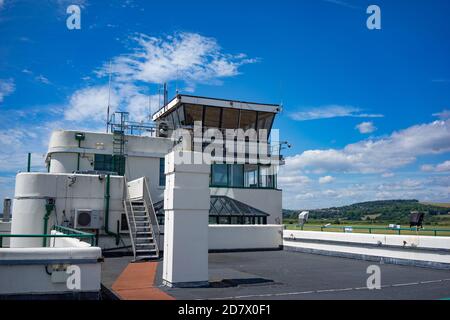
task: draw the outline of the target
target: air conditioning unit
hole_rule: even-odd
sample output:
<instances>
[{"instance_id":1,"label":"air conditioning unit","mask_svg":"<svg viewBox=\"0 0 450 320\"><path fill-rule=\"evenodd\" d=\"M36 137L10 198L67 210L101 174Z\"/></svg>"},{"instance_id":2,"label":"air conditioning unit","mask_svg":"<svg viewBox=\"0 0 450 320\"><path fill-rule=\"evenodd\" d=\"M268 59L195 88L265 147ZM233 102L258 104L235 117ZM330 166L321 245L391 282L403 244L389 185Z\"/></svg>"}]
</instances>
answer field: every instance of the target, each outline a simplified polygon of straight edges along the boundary
<instances>
[{"instance_id":1,"label":"air conditioning unit","mask_svg":"<svg viewBox=\"0 0 450 320\"><path fill-rule=\"evenodd\" d=\"M100 229L101 227L100 210L84 209L76 209L75 212L74 228L77 229Z\"/></svg>"}]
</instances>

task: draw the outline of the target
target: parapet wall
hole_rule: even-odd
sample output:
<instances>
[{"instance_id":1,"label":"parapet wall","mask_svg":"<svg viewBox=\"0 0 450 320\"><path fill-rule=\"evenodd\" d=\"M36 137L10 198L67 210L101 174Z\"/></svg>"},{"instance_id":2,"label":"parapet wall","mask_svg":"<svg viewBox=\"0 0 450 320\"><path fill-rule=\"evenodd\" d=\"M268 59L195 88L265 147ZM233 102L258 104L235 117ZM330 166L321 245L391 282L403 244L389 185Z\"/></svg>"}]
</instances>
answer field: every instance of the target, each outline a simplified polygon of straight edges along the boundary
<instances>
[{"instance_id":1,"label":"parapet wall","mask_svg":"<svg viewBox=\"0 0 450 320\"><path fill-rule=\"evenodd\" d=\"M283 230L283 237L287 240L320 241L347 243L373 245L383 246L402 247L423 249L446 250L450 250L450 237L413 235L399 235L377 234L347 233L312 231L305 231Z\"/></svg>"}]
</instances>

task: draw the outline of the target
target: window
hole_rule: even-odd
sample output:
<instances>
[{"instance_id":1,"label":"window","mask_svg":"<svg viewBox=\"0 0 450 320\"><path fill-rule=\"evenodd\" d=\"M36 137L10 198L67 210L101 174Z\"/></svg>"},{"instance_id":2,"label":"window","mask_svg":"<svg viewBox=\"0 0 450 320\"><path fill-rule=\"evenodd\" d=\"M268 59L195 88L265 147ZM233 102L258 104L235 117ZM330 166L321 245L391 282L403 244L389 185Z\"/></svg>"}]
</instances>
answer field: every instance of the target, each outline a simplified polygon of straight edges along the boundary
<instances>
[{"instance_id":1,"label":"window","mask_svg":"<svg viewBox=\"0 0 450 320\"><path fill-rule=\"evenodd\" d=\"M246 188L263 188L276 189L276 175L274 172L272 167L267 165L247 164L213 164L211 167L211 179L210 183L212 187L223 187Z\"/></svg>"},{"instance_id":2,"label":"window","mask_svg":"<svg viewBox=\"0 0 450 320\"><path fill-rule=\"evenodd\" d=\"M229 165L230 181L230 185L233 187L243 187L244 183L244 165L240 164Z\"/></svg>"},{"instance_id":3,"label":"window","mask_svg":"<svg viewBox=\"0 0 450 320\"><path fill-rule=\"evenodd\" d=\"M274 114L269 112L258 112L258 129L266 129L268 132L268 134L271 127L274 116Z\"/></svg>"},{"instance_id":4,"label":"window","mask_svg":"<svg viewBox=\"0 0 450 320\"><path fill-rule=\"evenodd\" d=\"M214 186L228 186L228 165L226 164L213 164L211 170L212 170L211 183Z\"/></svg>"},{"instance_id":5,"label":"window","mask_svg":"<svg viewBox=\"0 0 450 320\"><path fill-rule=\"evenodd\" d=\"M244 170L244 187L252 187L250 188L258 187L258 166L256 165L245 165Z\"/></svg>"},{"instance_id":6,"label":"window","mask_svg":"<svg viewBox=\"0 0 450 320\"><path fill-rule=\"evenodd\" d=\"M219 216L218 220L218 224L229 224L231 223L230 218L231 217L223 216Z\"/></svg>"},{"instance_id":7,"label":"window","mask_svg":"<svg viewBox=\"0 0 450 320\"><path fill-rule=\"evenodd\" d=\"M211 216L210 214L209 219L209 224L218 224L218 218L215 216Z\"/></svg>"},{"instance_id":8,"label":"window","mask_svg":"<svg viewBox=\"0 0 450 320\"><path fill-rule=\"evenodd\" d=\"M219 128L220 126L220 122L221 108L213 107L206 107L205 110L204 122L203 126L207 128Z\"/></svg>"},{"instance_id":9,"label":"window","mask_svg":"<svg viewBox=\"0 0 450 320\"><path fill-rule=\"evenodd\" d=\"M240 221L240 217L234 216L232 216L231 219L231 224L241 224Z\"/></svg>"},{"instance_id":10,"label":"window","mask_svg":"<svg viewBox=\"0 0 450 320\"><path fill-rule=\"evenodd\" d=\"M113 170L113 166L112 155L95 154L94 161L94 170L99 171L105 171L112 172Z\"/></svg>"},{"instance_id":11,"label":"window","mask_svg":"<svg viewBox=\"0 0 450 320\"><path fill-rule=\"evenodd\" d=\"M203 106L197 105L185 105L185 124L188 125L194 125L194 121L202 121L203 110Z\"/></svg>"},{"instance_id":12,"label":"window","mask_svg":"<svg viewBox=\"0 0 450 320\"><path fill-rule=\"evenodd\" d=\"M256 121L256 111L245 110L241 110L240 113L240 119L239 128L246 130L249 129L255 129Z\"/></svg>"},{"instance_id":13,"label":"window","mask_svg":"<svg viewBox=\"0 0 450 320\"><path fill-rule=\"evenodd\" d=\"M111 155L95 154L94 159L94 170L98 171L113 172L117 173L119 175L124 175L125 173L125 160L126 162L125 156L121 155Z\"/></svg>"},{"instance_id":14,"label":"window","mask_svg":"<svg viewBox=\"0 0 450 320\"><path fill-rule=\"evenodd\" d=\"M260 166L260 172L259 181L260 185L258 185L262 188L275 188L275 176L273 172L273 168L269 166Z\"/></svg>"},{"instance_id":15,"label":"window","mask_svg":"<svg viewBox=\"0 0 450 320\"><path fill-rule=\"evenodd\" d=\"M223 110L222 123L222 128L227 129L236 129L238 128L239 118L239 110L237 109L224 108Z\"/></svg>"},{"instance_id":16,"label":"window","mask_svg":"<svg viewBox=\"0 0 450 320\"><path fill-rule=\"evenodd\" d=\"M177 112L178 116L178 119L181 126L185 125L184 114L184 108L182 107L178 107L180 108L176 108L178 109L173 112Z\"/></svg>"},{"instance_id":17,"label":"window","mask_svg":"<svg viewBox=\"0 0 450 320\"><path fill-rule=\"evenodd\" d=\"M165 158L160 158L159 167L159 186L165 187L166 183L165 174Z\"/></svg>"}]
</instances>

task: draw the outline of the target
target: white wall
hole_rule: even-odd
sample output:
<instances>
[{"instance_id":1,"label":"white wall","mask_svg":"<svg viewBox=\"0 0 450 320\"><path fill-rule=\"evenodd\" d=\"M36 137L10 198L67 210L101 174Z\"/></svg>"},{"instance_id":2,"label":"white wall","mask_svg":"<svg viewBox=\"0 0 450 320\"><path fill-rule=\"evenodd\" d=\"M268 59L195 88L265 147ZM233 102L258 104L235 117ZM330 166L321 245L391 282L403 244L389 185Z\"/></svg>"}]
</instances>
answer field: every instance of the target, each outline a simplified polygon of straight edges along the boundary
<instances>
[{"instance_id":1,"label":"white wall","mask_svg":"<svg viewBox=\"0 0 450 320\"><path fill-rule=\"evenodd\" d=\"M54 224L63 224L65 218L69 221L74 218L74 209L87 209L98 210L102 212L101 216L104 222L106 178L100 180L98 175L31 173L19 173L16 178L15 200L13 204L11 234L43 234L46 198L54 198L56 202L56 210L51 213L48 225L48 231ZM111 176L109 225L109 230L115 233L117 223L123 210L123 177L117 176ZM37 247L42 246L42 239L36 238L12 238L11 247ZM75 183L71 184L71 177L76 177Z\"/></svg>"},{"instance_id":2,"label":"white wall","mask_svg":"<svg viewBox=\"0 0 450 320\"><path fill-rule=\"evenodd\" d=\"M278 225L209 225L209 250L228 250L251 249L274 249L279 248L282 244L282 226Z\"/></svg>"},{"instance_id":3,"label":"white wall","mask_svg":"<svg viewBox=\"0 0 450 320\"><path fill-rule=\"evenodd\" d=\"M52 272L51 264L56 264L60 261L65 261L66 266L74 264L80 267L80 282L81 288L76 292L99 292L101 279L101 266L98 260L102 256L100 248L96 247L63 247L61 248L20 248L0 249L0 295L13 294L53 294L70 293L75 291L68 288L65 280L55 281L52 277L46 273L45 266L49 272Z\"/></svg>"},{"instance_id":4,"label":"white wall","mask_svg":"<svg viewBox=\"0 0 450 320\"><path fill-rule=\"evenodd\" d=\"M230 188L211 188L210 195L224 195L242 202L271 215L267 219L267 224L281 224L282 220L282 190L262 189L252 189Z\"/></svg>"},{"instance_id":5,"label":"white wall","mask_svg":"<svg viewBox=\"0 0 450 320\"><path fill-rule=\"evenodd\" d=\"M140 178L146 176L148 180L150 192L153 202L159 201L163 199L164 191L164 187L159 187L159 172L160 158L158 157L151 158L137 157L127 157L126 164L126 176L129 181ZM160 157L164 159L164 156Z\"/></svg>"},{"instance_id":6,"label":"white wall","mask_svg":"<svg viewBox=\"0 0 450 320\"><path fill-rule=\"evenodd\" d=\"M352 233L322 232L318 231L284 230L283 236L287 241L294 238L300 240L310 240L331 241L364 244L371 244L376 245L381 243L382 245L404 247L404 240L406 243L405 247L429 248L436 249L443 249L450 250L450 237L432 236L399 235L370 234Z\"/></svg>"}]
</instances>

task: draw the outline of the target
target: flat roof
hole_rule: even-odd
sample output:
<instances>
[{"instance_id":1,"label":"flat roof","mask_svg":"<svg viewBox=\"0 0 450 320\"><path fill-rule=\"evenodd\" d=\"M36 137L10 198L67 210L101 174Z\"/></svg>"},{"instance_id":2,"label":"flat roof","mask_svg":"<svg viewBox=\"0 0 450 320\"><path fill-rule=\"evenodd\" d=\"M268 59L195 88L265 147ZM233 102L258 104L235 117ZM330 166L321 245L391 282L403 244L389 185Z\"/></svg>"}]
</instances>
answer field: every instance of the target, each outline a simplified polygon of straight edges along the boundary
<instances>
[{"instance_id":1,"label":"flat roof","mask_svg":"<svg viewBox=\"0 0 450 320\"><path fill-rule=\"evenodd\" d=\"M374 262L306 253L294 252L280 250L278 251L266 251L213 253L209 253L209 278L210 286L205 288L170 288L162 286L162 276L163 262L159 259L154 286L177 299L250 299L259 300L270 299L388 299L441 299L450 298L450 279L447 270L442 270L390 264L380 264ZM119 258L106 258L102 274L102 283L109 288L125 267L131 261L133 257L123 257ZM380 266L382 274L381 281L382 288L378 290L369 290L366 286L368 276L367 267L374 264Z\"/></svg>"},{"instance_id":2,"label":"flat roof","mask_svg":"<svg viewBox=\"0 0 450 320\"><path fill-rule=\"evenodd\" d=\"M255 102L250 102L237 100L223 99L208 97L190 95L186 95L178 94L164 106L155 113L154 113L151 120L155 121L159 118L178 106L183 103L201 105L209 106L213 107L232 108L239 109L260 111L276 113L280 111L280 104L267 104Z\"/></svg>"}]
</instances>

